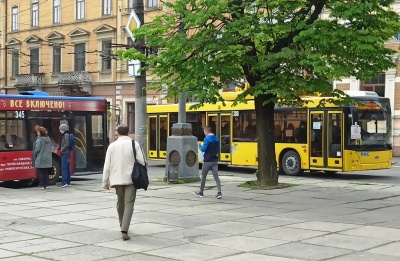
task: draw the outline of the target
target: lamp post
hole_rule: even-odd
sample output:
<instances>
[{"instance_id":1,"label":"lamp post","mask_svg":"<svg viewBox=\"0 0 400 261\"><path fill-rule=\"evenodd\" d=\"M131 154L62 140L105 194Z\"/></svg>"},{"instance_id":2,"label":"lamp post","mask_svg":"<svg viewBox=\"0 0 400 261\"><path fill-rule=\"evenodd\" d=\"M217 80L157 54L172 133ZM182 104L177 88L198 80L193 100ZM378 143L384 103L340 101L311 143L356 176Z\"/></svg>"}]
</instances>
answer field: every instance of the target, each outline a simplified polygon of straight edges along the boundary
<instances>
[{"instance_id":1,"label":"lamp post","mask_svg":"<svg viewBox=\"0 0 400 261\"><path fill-rule=\"evenodd\" d=\"M165 174L165 180L172 181L182 180L187 182L200 180L199 176L199 172L197 150L198 152L197 143L197 138L192 135L192 125L186 122L186 93L183 88L181 88L179 98L178 123L173 124L172 129L172 135L167 140L167 152ZM186 34L182 21L180 24L180 33Z\"/></svg>"}]
</instances>

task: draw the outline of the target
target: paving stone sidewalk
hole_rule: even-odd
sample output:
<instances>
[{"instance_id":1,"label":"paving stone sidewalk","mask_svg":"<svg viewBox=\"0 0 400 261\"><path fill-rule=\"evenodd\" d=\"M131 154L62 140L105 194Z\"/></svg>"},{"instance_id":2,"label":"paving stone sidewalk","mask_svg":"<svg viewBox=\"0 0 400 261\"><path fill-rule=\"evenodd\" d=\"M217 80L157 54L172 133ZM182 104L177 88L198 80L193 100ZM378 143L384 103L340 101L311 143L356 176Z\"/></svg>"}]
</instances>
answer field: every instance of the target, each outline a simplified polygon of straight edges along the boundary
<instances>
[{"instance_id":1,"label":"paving stone sidewalk","mask_svg":"<svg viewBox=\"0 0 400 261\"><path fill-rule=\"evenodd\" d=\"M280 181L299 185L290 188L262 191L237 187L239 183L253 179L249 177L221 176L224 197L220 200L214 198L216 193L212 179L208 183L204 198L196 198L193 193L198 187L199 183L169 185L152 180L149 190L138 193L130 231L131 241L121 241L116 210L116 196L114 191L108 192L101 189L100 180L75 181L72 187L62 189L54 186L45 191L34 188L15 189L0 187L0 261L76 260L133 260L150 261L173 260L257 261L332 260L338 261L351 260L376 260L383 261L400 260L400 185L358 184L347 181L304 179L280 177Z\"/></svg>"}]
</instances>

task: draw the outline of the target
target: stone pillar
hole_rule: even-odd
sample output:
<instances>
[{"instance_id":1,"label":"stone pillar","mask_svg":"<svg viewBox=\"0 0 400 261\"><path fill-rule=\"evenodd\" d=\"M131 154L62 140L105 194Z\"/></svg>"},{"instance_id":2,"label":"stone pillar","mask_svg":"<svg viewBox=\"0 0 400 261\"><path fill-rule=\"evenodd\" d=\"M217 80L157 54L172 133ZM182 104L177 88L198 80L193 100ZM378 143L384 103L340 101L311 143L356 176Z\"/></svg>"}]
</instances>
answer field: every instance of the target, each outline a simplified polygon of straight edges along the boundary
<instances>
[{"instance_id":1,"label":"stone pillar","mask_svg":"<svg viewBox=\"0 0 400 261\"><path fill-rule=\"evenodd\" d=\"M172 128L172 134L167 140L167 154L166 161L165 176L164 180L174 181L181 180L185 182L200 181L199 175L197 138L192 135L192 131L191 124L185 123L175 123Z\"/></svg>"}]
</instances>

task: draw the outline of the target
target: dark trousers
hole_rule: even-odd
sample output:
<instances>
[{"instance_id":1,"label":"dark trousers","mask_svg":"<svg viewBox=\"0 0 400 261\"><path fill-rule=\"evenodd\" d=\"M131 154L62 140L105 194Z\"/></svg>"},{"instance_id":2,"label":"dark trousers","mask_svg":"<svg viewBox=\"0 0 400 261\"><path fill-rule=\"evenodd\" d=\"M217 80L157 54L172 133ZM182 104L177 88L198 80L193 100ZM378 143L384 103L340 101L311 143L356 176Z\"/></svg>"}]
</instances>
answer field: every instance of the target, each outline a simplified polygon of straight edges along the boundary
<instances>
[{"instance_id":1,"label":"dark trousers","mask_svg":"<svg viewBox=\"0 0 400 261\"><path fill-rule=\"evenodd\" d=\"M39 186L48 187L49 183L49 179L50 169L48 168L37 168L37 174L39 182Z\"/></svg>"},{"instance_id":2,"label":"dark trousers","mask_svg":"<svg viewBox=\"0 0 400 261\"><path fill-rule=\"evenodd\" d=\"M70 184L71 177L70 170L70 155L69 153L65 153L61 155L62 161L62 185Z\"/></svg>"}]
</instances>

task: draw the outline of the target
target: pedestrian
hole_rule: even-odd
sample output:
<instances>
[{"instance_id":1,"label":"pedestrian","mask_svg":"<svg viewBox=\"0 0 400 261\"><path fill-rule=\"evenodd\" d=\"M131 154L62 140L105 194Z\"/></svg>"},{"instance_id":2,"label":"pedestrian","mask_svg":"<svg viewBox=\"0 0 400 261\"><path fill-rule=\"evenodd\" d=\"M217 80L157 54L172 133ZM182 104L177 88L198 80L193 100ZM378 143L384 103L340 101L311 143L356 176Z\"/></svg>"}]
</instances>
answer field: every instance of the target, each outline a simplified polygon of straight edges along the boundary
<instances>
[{"instance_id":1,"label":"pedestrian","mask_svg":"<svg viewBox=\"0 0 400 261\"><path fill-rule=\"evenodd\" d=\"M207 174L211 170L218 189L218 192L215 198L220 199L222 198L221 185L220 180L218 174L218 161L219 157L218 155L220 151L220 142L218 138L212 133L212 128L209 126L205 126L203 130L206 137L205 136L204 142L202 147L199 140L198 143L198 147L202 153L204 151L204 157L202 166L201 183L200 190L194 193L199 197L204 197L204 190Z\"/></svg>"},{"instance_id":2,"label":"pedestrian","mask_svg":"<svg viewBox=\"0 0 400 261\"><path fill-rule=\"evenodd\" d=\"M38 128L40 127L39 125L35 125L34 128L34 132L35 136L34 140L32 144L32 166L35 167L34 165L35 159L35 152L34 154L35 149L36 141L38 137L37 132Z\"/></svg>"},{"instance_id":3,"label":"pedestrian","mask_svg":"<svg viewBox=\"0 0 400 261\"><path fill-rule=\"evenodd\" d=\"M34 167L37 168L37 174L39 181L39 185L40 189L47 189L49 181L49 174L52 167L52 158L51 145L51 141L47 134L48 134L47 130L43 127L36 127L37 136L34 147Z\"/></svg>"},{"instance_id":4,"label":"pedestrian","mask_svg":"<svg viewBox=\"0 0 400 261\"><path fill-rule=\"evenodd\" d=\"M61 147L62 171L62 181L61 188L65 188L66 187L71 186L70 179L71 181L70 166L70 155L71 151L70 144L70 139L69 135L68 126L65 124L61 124L59 127L60 132L62 135Z\"/></svg>"},{"instance_id":5,"label":"pedestrian","mask_svg":"<svg viewBox=\"0 0 400 261\"><path fill-rule=\"evenodd\" d=\"M115 188L117 196L117 209L122 238L124 240L129 240L130 238L128 232L133 212L136 195L136 189L133 185L131 178L131 175L135 161L133 151L132 140L128 135L129 129L126 125L122 125L117 128L117 140L109 145L106 155L103 172L103 178L102 185L104 189L108 190L111 188ZM146 166L146 158L138 142L135 141L136 158L139 163Z\"/></svg>"}]
</instances>

